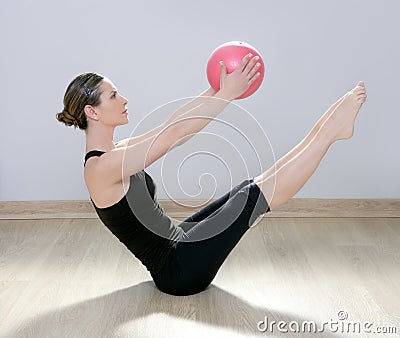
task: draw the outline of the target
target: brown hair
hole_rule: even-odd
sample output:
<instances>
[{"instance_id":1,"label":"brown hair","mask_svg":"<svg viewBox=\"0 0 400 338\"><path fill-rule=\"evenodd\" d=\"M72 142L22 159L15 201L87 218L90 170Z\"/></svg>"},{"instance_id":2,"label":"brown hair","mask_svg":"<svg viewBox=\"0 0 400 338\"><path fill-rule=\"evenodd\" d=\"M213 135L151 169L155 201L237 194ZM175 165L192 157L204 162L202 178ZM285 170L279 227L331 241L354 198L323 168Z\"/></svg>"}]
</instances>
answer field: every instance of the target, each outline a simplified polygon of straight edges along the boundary
<instances>
[{"instance_id":1,"label":"brown hair","mask_svg":"<svg viewBox=\"0 0 400 338\"><path fill-rule=\"evenodd\" d=\"M98 106L101 102L100 98L101 92L99 89L100 85L104 78L103 76L95 73L83 73L85 74L78 75L69 85L66 90L64 97L64 109L55 115L58 121L63 123L67 126L73 126L82 130L86 129L88 124L84 109L86 105Z\"/></svg>"}]
</instances>

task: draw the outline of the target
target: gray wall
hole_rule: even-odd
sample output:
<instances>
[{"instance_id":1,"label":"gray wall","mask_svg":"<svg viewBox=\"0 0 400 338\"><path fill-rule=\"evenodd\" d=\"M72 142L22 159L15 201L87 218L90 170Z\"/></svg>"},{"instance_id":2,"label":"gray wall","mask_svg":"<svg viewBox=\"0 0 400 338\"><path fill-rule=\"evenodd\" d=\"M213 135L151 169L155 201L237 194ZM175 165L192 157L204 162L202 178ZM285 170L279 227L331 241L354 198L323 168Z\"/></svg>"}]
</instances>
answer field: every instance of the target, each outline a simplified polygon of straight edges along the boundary
<instances>
[{"instance_id":1,"label":"gray wall","mask_svg":"<svg viewBox=\"0 0 400 338\"><path fill-rule=\"evenodd\" d=\"M157 109L168 102L194 95L206 88L205 65L210 52L221 43L233 40L241 40L252 44L263 54L267 68L265 81L259 91L250 98L237 102L243 110L233 106L221 115L222 119L232 117L236 126L254 125L258 132L246 134L263 154L261 168L254 157L247 159L246 136L242 135L232 142L229 137L233 125L212 124L184 146L171 152L165 162L160 161L148 168L158 184L158 198L205 198L216 189L216 195L248 175L255 175L273 162L273 158L282 156L303 137L326 108L359 80L364 80L368 89L368 101L359 115L354 136L351 140L338 142L329 151L315 174L296 197L313 198L400 198L399 115L398 105L400 69L399 22L400 4L398 0L366 1L362 0L244 1L140 1L17 0L4 3L0 12L1 56L0 106L1 124L0 200L72 200L89 199L84 185L82 166L85 147L84 132L62 126L55 119L55 113L62 108L62 98L68 82L80 72L94 71L107 75L129 100L130 123L116 130L116 139L126 138L134 132L137 125L149 127L172 112L173 104ZM200 143L204 153L185 160ZM267 134L273 149L261 135L261 130ZM207 144L206 130L211 135ZM216 142L216 136L221 136L221 142ZM212 176L219 182L216 188Z\"/></svg>"}]
</instances>

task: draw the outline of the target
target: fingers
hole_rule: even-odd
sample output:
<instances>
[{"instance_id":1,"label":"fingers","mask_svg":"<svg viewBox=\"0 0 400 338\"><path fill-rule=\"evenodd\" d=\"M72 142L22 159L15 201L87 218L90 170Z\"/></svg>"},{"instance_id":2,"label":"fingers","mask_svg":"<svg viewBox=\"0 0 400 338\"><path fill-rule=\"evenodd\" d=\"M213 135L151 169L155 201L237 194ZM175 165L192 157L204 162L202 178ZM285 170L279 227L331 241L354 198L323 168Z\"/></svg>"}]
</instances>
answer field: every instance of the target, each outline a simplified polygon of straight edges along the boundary
<instances>
[{"instance_id":1,"label":"fingers","mask_svg":"<svg viewBox=\"0 0 400 338\"><path fill-rule=\"evenodd\" d=\"M249 53L242 59L240 64L237 68L238 71L243 73L248 74L252 71L255 66L260 67L260 64L257 64L258 60L259 62L260 57L256 55L256 56L253 57L253 54Z\"/></svg>"},{"instance_id":2,"label":"fingers","mask_svg":"<svg viewBox=\"0 0 400 338\"><path fill-rule=\"evenodd\" d=\"M250 52L249 54L248 54L244 57L243 58L240 63L238 67L237 66L237 70L240 72L243 72L245 69L250 60L253 56Z\"/></svg>"},{"instance_id":3,"label":"fingers","mask_svg":"<svg viewBox=\"0 0 400 338\"><path fill-rule=\"evenodd\" d=\"M222 83L226 77L227 75L227 69L225 63L222 61L219 62L220 66L220 88L222 87Z\"/></svg>"},{"instance_id":4,"label":"fingers","mask_svg":"<svg viewBox=\"0 0 400 338\"><path fill-rule=\"evenodd\" d=\"M220 67L220 87L224 92L229 94L228 96L233 98L237 98L247 90L256 80L260 78L261 74L260 69L262 67L262 63L257 61L259 61L261 56L254 56L250 53L243 57L239 64L234 71L228 74L227 67L223 61L219 61Z\"/></svg>"},{"instance_id":5,"label":"fingers","mask_svg":"<svg viewBox=\"0 0 400 338\"><path fill-rule=\"evenodd\" d=\"M261 64L260 63L256 63L250 70L250 72L248 74L248 78L251 79L254 77L261 66ZM259 73L258 73L259 75L261 74Z\"/></svg>"},{"instance_id":6,"label":"fingers","mask_svg":"<svg viewBox=\"0 0 400 338\"><path fill-rule=\"evenodd\" d=\"M257 80L260 76L261 75L260 72L257 72L255 75L250 78L249 82L249 86Z\"/></svg>"},{"instance_id":7,"label":"fingers","mask_svg":"<svg viewBox=\"0 0 400 338\"><path fill-rule=\"evenodd\" d=\"M225 63L222 61L218 62L220 63L221 76L225 76L227 73L227 69Z\"/></svg>"},{"instance_id":8,"label":"fingers","mask_svg":"<svg viewBox=\"0 0 400 338\"><path fill-rule=\"evenodd\" d=\"M240 64L237 68L237 72L238 71L246 75L247 75L247 79L249 80L249 85L251 85L261 74L257 72L261 66L261 63L258 62L260 58L259 56L254 56L253 58L253 54L249 53L242 60Z\"/></svg>"},{"instance_id":9,"label":"fingers","mask_svg":"<svg viewBox=\"0 0 400 338\"><path fill-rule=\"evenodd\" d=\"M259 58L258 56L254 56L247 64L243 71L245 73L250 74L250 73L254 68L257 64L258 65L257 69L260 65L256 62L260 59Z\"/></svg>"}]
</instances>

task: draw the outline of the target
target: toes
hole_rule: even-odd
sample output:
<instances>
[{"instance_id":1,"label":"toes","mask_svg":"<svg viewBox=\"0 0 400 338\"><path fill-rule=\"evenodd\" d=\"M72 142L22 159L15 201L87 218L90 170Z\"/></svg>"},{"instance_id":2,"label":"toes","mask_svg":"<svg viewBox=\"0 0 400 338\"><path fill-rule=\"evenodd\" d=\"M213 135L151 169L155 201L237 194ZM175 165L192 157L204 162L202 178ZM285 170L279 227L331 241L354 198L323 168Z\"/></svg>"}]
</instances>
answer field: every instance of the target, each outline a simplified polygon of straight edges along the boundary
<instances>
[{"instance_id":1,"label":"toes","mask_svg":"<svg viewBox=\"0 0 400 338\"><path fill-rule=\"evenodd\" d=\"M354 88L349 92L348 92L346 96L353 97L353 99L357 100L357 101L361 99L365 101L366 99L366 92L365 85L363 81L360 81L356 84L358 85Z\"/></svg>"},{"instance_id":2,"label":"toes","mask_svg":"<svg viewBox=\"0 0 400 338\"><path fill-rule=\"evenodd\" d=\"M366 101L367 97L367 95L365 94L361 95L358 95L357 97L357 101L362 102L360 103L364 103Z\"/></svg>"},{"instance_id":3,"label":"toes","mask_svg":"<svg viewBox=\"0 0 400 338\"><path fill-rule=\"evenodd\" d=\"M366 92L365 88L363 87L356 87L353 91L354 94L356 95L365 94Z\"/></svg>"},{"instance_id":4,"label":"toes","mask_svg":"<svg viewBox=\"0 0 400 338\"><path fill-rule=\"evenodd\" d=\"M354 94L358 94L360 92L365 92L365 85L363 81L359 81L355 88L354 87L352 91Z\"/></svg>"}]
</instances>

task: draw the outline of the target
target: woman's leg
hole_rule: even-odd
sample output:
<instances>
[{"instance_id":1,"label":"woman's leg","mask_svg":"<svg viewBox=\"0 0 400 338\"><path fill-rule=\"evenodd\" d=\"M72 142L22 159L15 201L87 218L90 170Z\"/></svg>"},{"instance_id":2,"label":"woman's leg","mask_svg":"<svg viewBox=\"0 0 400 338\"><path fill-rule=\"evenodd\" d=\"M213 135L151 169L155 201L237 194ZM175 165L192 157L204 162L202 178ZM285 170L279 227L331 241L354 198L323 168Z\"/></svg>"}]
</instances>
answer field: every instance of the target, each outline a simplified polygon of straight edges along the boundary
<instances>
[{"instance_id":1,"label":"woman's leg","mask_svg":"<svg viewBox=\"0 0 400 338\"><path fill-rule=\"evenodd\" d=\"M293 158L305 148L315 136L322 125L332 113L337 106L344 100L344 96L341 98L331 106L317 122L309 133L300 143L284 156L275 163L273 167L270 168L262 174L264 178L268 178L270 176L276 171L278 170ZM226 203L230 197L235 193L242 187L243 187L245 182L243 182L237 186L229 192L206 206L192 215L188 218L182 223L180 225L186 233L189 230L200 221L204 220L206 218Z\"/></svg>"},{"instance_id":2,"label":"woman's leg","mask_svg":"<svg viewBox=\"0 0 400 338\"><path fill-rule=\"evenodd\" d=\"M273 167L270 168L262 174L265 179L272 175L276 171L278 170L293 158L299 153L307 146L317 133L320 128L336 108L343 100L345 96L343 96L330 107L317 122L307 136L295 147L284 156L275 163ZM227 193L218 199L209 204L188 218L182 223L180 225L186 232L189 230L200 221L204 220L206 218L226 203L230 197L235 193L242 187L243 187L245 182L243 182L237 186L231 191Z\"/></svg>"},{"instance_id":3,"label":"woman's leg","mask_svg":"<svg viewBox=\"0 0 400 338\"><path fill-rule=\"evenodd\" d=\"M216 200L207 205L203 208L192 215L181 223L179 225L186 233L192 228L199 222L202 221L218 210L234 195L242 188L251 182L251 180L245 180L237 185L230 191L225 194Z\"/></svg>"},{"instance_id":4,"label":"woman's leg","mask_svg":"<svg viewBox=\"0 0 400 338\"><path fill-rule=\"evenodd\" d=\"M364 87L360 84L344 98L324 121L309 143L302 149L297 148L297 153L277 170L271 170L272 174L266 178L262 173L251 183L242 188L215 211L199 222L186 233L182 241L177 242L161 272L153 277L158 288L164 292L179 295L187 295L202 291L213 279L224 261L245 233L258 217L269 210L268 197L270 197L274 207L284 202L300 189L315 170L328 148L335 140L347 138L351 136L356 115L366 97ZM276 181L275 195L273 194Z\"/></svg>"},{"instance_id":5,"label":"woman's leg","mask_svg":"<svg viewBox=\"0 0 400 338\"><path fill-rule=\"evenodd\" d=\"M163 292L176 295L188 295L202 291L211 283L226 258L257 218L269 210L267 201L255 182L248 182L232 196L218 209L206 218L199 222L188 231L181 240L175 243L174 247L161 271L153 277L156 286Z\"/></svg>"},{"instance_id":6,"label":"woman's leg","mask_svg":"<svg viewBox=\"0 0 400 338\"><path fill-rule=\"evenodd\" d=\"M331 144L338 140L350 138L353 133L355 119L359 110L366 99L366 94L364 85L361 81L355 88L345 95L345 96L336 106L331 113L324 118L322 123L316 131L312 138L304 147L298 146L293 152L288 154L286 160L282 161L279 167L274 166L254 179L255 182L263 193L269 203L271 210L286 202L300 190L315 171Z\"/></svg>"},{"instance_id":7,"label":"woman's leg","mask_svg":"<svg viewBox=\"0 0 400 338\"><path fill-rule=\"evenodd\" d=\"M345 96L343 96L330 107L321 117L302 141L293 148L286 154L281 158L270 168L264 172L262 174L265 179L267 178L282 167L299 153L307 146L317 133L320 128L336 108L343 100Z\"/></svg>"}]
</instances>

